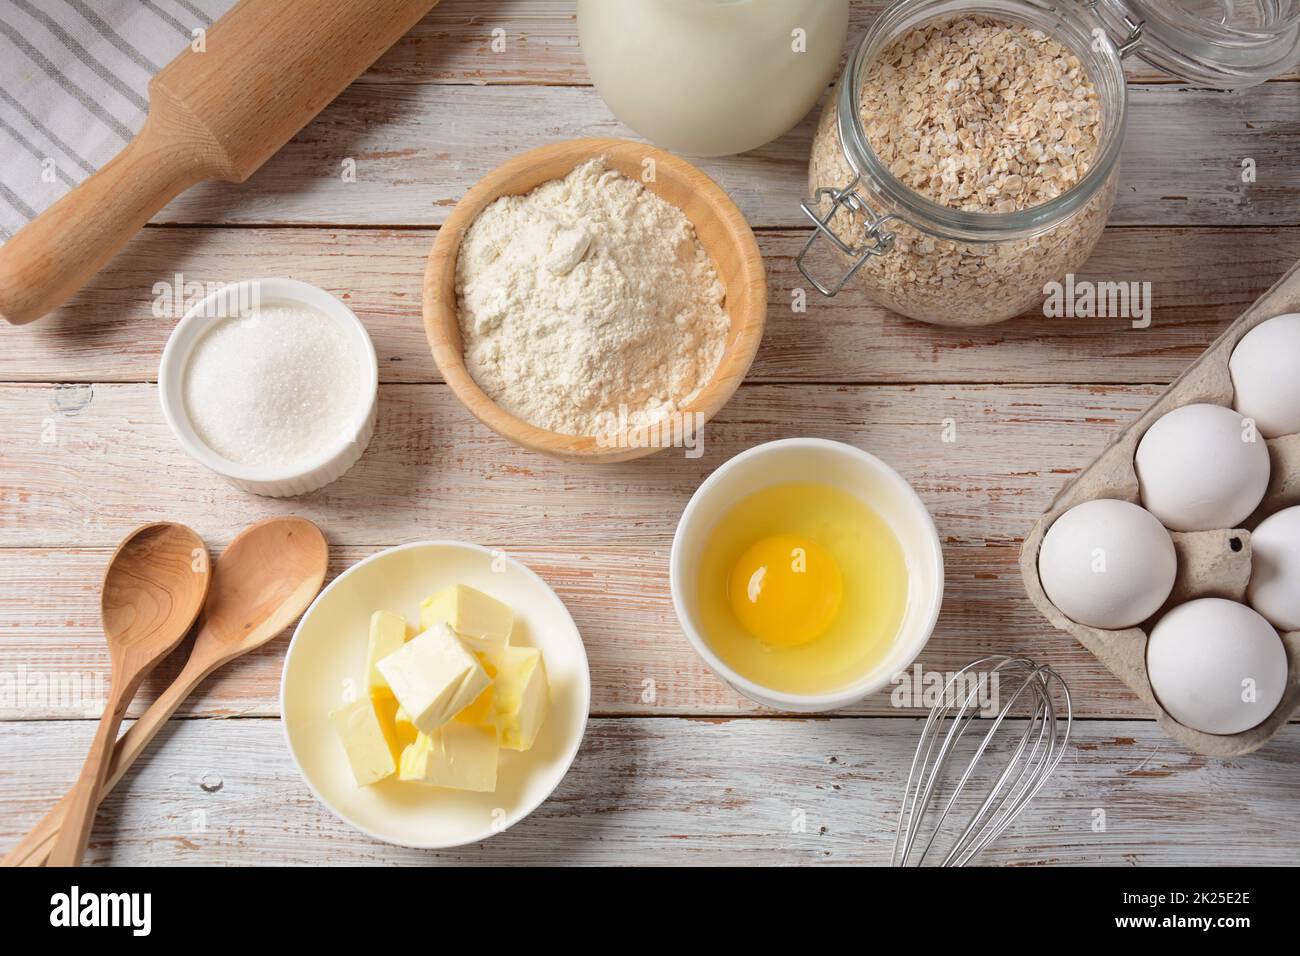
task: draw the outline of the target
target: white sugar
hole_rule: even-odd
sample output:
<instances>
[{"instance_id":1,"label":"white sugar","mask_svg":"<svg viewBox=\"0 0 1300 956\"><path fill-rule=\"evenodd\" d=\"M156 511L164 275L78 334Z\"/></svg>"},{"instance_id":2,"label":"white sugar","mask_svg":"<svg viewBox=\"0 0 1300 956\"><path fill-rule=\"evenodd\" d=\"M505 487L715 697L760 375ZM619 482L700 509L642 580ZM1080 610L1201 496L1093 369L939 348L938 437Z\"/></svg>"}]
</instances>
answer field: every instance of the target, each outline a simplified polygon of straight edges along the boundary
<instances>
[{"instance_id":1,"label":"white sugar","mask_svg":"<svg viewBox=\"0 0 1300 956\"><path fill-rule=\"evenodd\" d=\"M183 392L187 412L199 437L216 453L238 464L282 468L303 465L339 446L357 422L366 398L361 357L343 329L327 316L303 305L277 305L257 309L247 316L224 319L205 334L192 352L184 377Z\"/></svg>"}]
</instances>

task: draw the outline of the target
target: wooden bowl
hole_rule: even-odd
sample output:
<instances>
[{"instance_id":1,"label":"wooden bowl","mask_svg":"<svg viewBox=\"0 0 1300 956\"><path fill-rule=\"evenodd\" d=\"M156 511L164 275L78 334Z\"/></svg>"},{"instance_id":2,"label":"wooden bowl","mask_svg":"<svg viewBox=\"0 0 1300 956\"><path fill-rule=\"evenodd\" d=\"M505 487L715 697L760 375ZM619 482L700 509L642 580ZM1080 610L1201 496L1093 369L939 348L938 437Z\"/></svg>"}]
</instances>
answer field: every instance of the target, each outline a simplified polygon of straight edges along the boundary
<instances>
[{"instance_id":1,"label":"wooden bowl","mask_svg":"<svg viewBox=\"0 0 1300 956\"><path fill-rule=\"evenodd\" d=\"M766 282L761 256L754 237L743 215L720 187L692 164L654 147L628 140L591 138L562 142L527 151L490 172L463 197L440 230L429 256L423 287L423 314L426 332L436 364L453 393L478 420L504 437L524 447L561 459L605 462L629 460L661 450L656 447L627 447L627 442L598 441L596 437L566 435L536 427L512 415L487 396L469 374L464 360L455 289L456 263L463 236L480 212L499 196L524 194L545 182L566 176L574 167L599 156L625 176L641 181L647 160L653 160L655 177L646 187L681 210L692 223L698 237L711 258L726 291L724 305L731 319L724 353L712 377L684 413L702 412L706 422L732 397L750 367L761 340L766 310Z\"/></svg>"}]
</instances>

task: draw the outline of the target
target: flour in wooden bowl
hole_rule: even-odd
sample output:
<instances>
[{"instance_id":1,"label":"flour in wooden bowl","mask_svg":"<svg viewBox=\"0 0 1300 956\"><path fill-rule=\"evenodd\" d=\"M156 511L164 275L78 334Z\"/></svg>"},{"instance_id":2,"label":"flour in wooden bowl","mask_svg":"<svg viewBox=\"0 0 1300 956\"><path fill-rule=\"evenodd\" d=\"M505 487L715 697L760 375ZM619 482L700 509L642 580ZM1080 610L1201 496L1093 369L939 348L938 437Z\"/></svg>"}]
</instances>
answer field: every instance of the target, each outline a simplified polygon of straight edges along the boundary
<instances>
[{"instance_id":1,"label":"flour in wooden bowl","mask_svg":"<svg viewBox=\"0 0 1300 956\"><path fill-rule=\"evenodd\" d=\"M465 233L456 264L457 307L467 369L480 388L502 408L530 424L565 435L604 435L622 424L649 425L689 404L712 376L723 354L730 321L724 306L725 289L692 225L682 211L596 158L522 196L503 196L487 206Z\"/></svg>"}]
</instances>

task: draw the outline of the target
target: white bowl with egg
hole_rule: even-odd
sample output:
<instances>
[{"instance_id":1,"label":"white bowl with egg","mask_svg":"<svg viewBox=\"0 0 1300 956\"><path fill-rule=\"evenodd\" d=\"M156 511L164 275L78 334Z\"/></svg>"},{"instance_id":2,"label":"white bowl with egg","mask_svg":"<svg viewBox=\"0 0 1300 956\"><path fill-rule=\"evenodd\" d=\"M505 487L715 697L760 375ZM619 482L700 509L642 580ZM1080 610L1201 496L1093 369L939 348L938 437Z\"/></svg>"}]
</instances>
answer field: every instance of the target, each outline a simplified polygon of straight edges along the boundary
<instances>
[{"instance_id":1,"label":"white bowl with egg","mask_svg":"<svg viewBox=\"0 0 1300 956\"><path fill-rule=\"evenodd\" d=\"M378 364L373 345L362 322L340 299L317 287L289 278L259 278L228 285L209 293L189 308L168 339L159 368L159 393L164 415L176 439L191 457L246 491L265 496L280 497L307 494L339 478L361 457L373 434L377 414ZM252 327L264 316L276 316L278 338L258 338L269 329Z\"/></svg>"},{"instance_id":2,"label":"white bowl with egg","mask_svg":"<svg viewBox=\"0 0 1300 956\"><path fill-rule=\"evenodd\" d=\"M291 640L284 664L281 688L282 724L292 758L312 793L339 818L377 840L415 848L442 849L478 842L517 824L547 799L565 776L581 745L590 706L591 679L584 644L564 603L535 572L502 552L456 541L428 541L386 549L352 566L324 589L304 615ZM418 621L420 600L453 583L468 585L510 606L516 614L510 643L540 648L550 684L550 705L535 744L527 752L501 751L496 792L484 793L445 789L391 779L358 787L329 716L349 687L365 686L368 625L371 613L382 608Z\"/></svg>"},{"instance_id":3,"label":"white bowl with egg","mask_svg":"<svg viewBox=\"0 0 1300 956\"><path fill-rule=\"evenodd\" d=\"M822 712L846 707L885 687L891 679L911 665L931 636L941 608L944 586L942 547L933 520L915 490L895 471L877 457L848 444L817 438L792 438L759 445L739 454L720 466L696 491L679 520L670 558L671 591L677 618L690 643L707 665L730 686L755 702L777 710L796 712ZM907 571L907 591L901 623L886 655L876 664L847 685L822 693L794 693L767 687L735 671L713 647L702 623L697 588L702 553L713 529L735 503L760 490L785 482L803 482L811 479L852 494L886 522L901 547Z\"/></svg>"}]
</instances>

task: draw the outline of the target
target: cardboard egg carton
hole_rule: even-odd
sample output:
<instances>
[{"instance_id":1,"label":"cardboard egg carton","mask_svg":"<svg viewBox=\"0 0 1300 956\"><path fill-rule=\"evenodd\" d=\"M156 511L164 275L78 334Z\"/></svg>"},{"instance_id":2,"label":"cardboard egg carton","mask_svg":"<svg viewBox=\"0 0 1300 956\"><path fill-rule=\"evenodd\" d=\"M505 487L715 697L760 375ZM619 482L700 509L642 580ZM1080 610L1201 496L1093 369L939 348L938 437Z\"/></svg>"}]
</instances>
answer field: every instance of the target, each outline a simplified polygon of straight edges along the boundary
<instances>
[{"instance_id":1,"label":"cardboard egg carton","mask_svg":"<svg viewBox=\"0 0 1300 956\"><path fill-rule=\"evenodd\" d=\"M1197 597L1224 597L1244 603L1251 567L1251 529L1271 513L1300 503L1300 433L1267 440L1271 461L1270 484L1260 508L1239 528L1200 532L1171 532L1179 564L1173 591L1164 606L1141 626L1120 630L1105 630L1081 625L1065 617L1048 598L1038 576L1038 554L1045 532L1057 517L1074 506L1096 498L1117 498L1141 505L1134 457L1139 440L1158 418L1183 405L1203 402L1232 407L1234 392L1227 363L1238 341L1259 323L1283 313L1300 312L1300 266L1295 266L1222 334L1145 413L1118 435L1089 467L1065 485L1027 535L1019 555L1022 574L1030 599L1054 626L1073 635L1152 709L1164 731L1196 753L1219 757L1241 755L1260 747L1287 722L1300 703L1300 631L1282 634L1288 661L1288 684L1280 704L1266 720L1250 730L1230 735L1211 735L1182 725L1166 712L1155 697L1146 671L1146 643L1151 626L1170 608Z\"/></svg>"}]
</instances>

